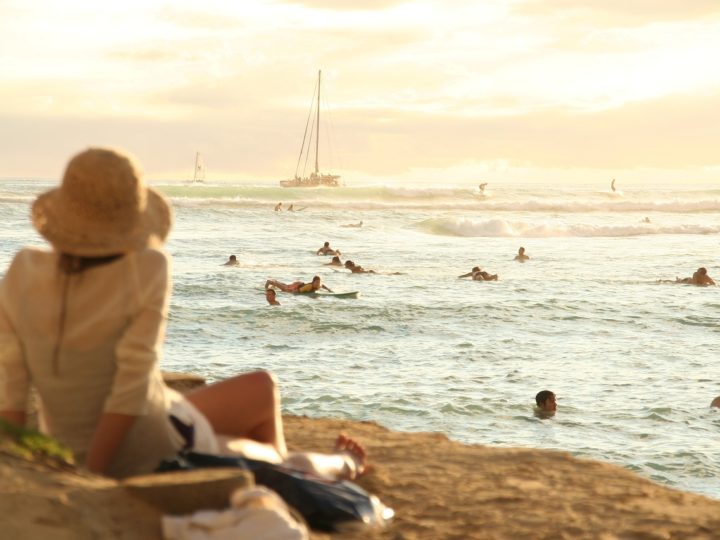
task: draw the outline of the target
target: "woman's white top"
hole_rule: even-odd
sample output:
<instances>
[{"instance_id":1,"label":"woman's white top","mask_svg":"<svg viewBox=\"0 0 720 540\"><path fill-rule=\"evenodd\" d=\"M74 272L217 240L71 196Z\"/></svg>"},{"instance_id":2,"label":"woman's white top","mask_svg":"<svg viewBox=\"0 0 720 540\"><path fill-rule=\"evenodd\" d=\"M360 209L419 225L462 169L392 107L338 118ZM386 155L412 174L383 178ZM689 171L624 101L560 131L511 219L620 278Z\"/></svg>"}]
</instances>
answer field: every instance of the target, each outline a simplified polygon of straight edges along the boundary
<instances>
[{"instance_id":1,"label":"woman's white top","mask_svg":"<svg viewBox=\"0 0 720 540\"><path fill-rule=\"evenodd\" d=\"M109 263L89 268L78 274L65 274L58 269L58 254L37 249L23 249L16 255L0 285L0 411L26 411L30 385L36 386L41 401L40 418L41 429L72 449L80 463L84 461L96 426L103 411L139 416L111 464L108 475L120 477L153 471L162 458L174 455L184 444L168 420L168 410L179 405L198 413L190 403L165 386L158 366L166 325L171 285L168 257L161 251L153 249L130 253Z\"/></svg>"}]
</instances>

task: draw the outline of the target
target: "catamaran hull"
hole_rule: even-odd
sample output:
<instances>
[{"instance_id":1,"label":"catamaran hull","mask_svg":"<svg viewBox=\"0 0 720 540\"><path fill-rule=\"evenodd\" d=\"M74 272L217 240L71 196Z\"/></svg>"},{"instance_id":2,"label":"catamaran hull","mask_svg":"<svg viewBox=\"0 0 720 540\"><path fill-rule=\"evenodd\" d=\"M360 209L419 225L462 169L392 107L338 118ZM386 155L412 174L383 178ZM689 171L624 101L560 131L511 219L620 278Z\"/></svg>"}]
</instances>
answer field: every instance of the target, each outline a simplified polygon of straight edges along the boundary
<instances>
[{"instance_id":1,"label":"catamaran hull","mask_svg":"<svg viewBox=\"0 0 720 540\"><path fill-rule=\"evenodd\" d=\"M314 176L303 178L296 178L288 180L284 180L280 181L280 185L287 188L300 187L340 187L339 180L340 176L334 175L320 175L318 176Z\"/></svg>"}]
</instances>

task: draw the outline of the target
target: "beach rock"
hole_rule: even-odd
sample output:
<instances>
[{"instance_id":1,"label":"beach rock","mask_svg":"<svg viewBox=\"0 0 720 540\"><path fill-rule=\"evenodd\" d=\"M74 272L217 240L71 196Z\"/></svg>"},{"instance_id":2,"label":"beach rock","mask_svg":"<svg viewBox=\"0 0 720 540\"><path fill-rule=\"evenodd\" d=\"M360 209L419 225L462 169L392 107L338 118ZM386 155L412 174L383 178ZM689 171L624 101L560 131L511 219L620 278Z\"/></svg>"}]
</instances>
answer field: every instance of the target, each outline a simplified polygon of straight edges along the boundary
<instances>
[{"instance_id":1,"label":"beach rock","mask_svg":"<svg viewBox=\"0 0 720 540\"><path fill-rule=\"evenodd\" d=\"M76 472L56 471L45 464L0 453L0 538L18 540L52 539L57 540L93 540L102 539L125 540L161 539L161 512L141 500L133 498L113 480Z\"/></svg>"},{"instance_id":2,"label":"beach rock","mask_svg":"<svg viewBox=\"0 0 720 540\"><path fill-rule=\"evenodd\" d=\"M206 378L199 375L189 373L165 371L162 371L162 376L164 381L168 387L172 388L181 393L185 393L206 384Z\"/></svg>"},{"instance_id":3,"label":"beach rock","mask_svg":"<svg viewBox=\"0 0 720 540\"><path fill-rule=\"evenodd\" d=\"M213 468L207 469L156 474L133 477L122 482L123 487L132 495L150 504L166 514L181 515L194 513L199 510L221 510L229 507L230 496L235 489L255 486L251 472L235 468Z\"/></svg>"}]
</instances>

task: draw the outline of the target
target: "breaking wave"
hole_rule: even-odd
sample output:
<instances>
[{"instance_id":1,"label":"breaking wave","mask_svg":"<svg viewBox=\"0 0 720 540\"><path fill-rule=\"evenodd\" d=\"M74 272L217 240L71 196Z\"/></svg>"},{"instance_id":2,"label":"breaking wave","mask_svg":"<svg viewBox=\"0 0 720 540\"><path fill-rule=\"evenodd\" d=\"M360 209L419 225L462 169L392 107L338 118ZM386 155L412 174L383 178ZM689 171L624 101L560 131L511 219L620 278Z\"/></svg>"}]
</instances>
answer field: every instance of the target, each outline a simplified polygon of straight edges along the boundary
<instances>
[{"instance_id":1,"label":"breaking wave","mask_svg":"<svg viewBox=\"0 0 720 540\"><path fill-rule=\"evenodd\" d=\"M716 226L683 225L667 226L655 226L651 224L625 225L605 225L571 224L567 225L530 223L500 219L479 220L456 218L438 218L425 220L415 226L423 232L439 235L463 237L525 237L532 238L555 237L621 237L670 234L679 235L703 235L720 233L720 227Z\"/></svg>"}]
</instances>

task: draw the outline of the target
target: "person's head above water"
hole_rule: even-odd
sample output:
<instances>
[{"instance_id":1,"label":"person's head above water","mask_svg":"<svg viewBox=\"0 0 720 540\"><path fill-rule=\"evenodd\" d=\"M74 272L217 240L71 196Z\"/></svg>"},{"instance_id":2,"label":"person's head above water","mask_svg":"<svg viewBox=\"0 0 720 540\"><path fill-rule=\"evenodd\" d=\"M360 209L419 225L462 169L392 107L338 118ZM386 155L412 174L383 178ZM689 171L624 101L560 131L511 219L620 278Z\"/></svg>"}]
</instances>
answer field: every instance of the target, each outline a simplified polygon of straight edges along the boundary
<instances>
[{"instance_id":1,"label":"person's head above water","mask_svg":"<svg viewBox=\"0 0 720 540\"><path fill-rule=\"evenodd\" d=\"M271 305L279 305L279 303L276 299L276 291L272 288L267 288L265 291L266 298L267 302Z\"/></svg>"},{"instance_id":2,"label":"person's head above water","mask_svg":"<svg viewBox=\"0 0 720 540\"><path fill-rule=\"evenodd\" d=\"M324 241L323 247L327 248L331 245L330 244L327 240L325 243Z\"/></svg>"},{"instance_id":3,"label":"person's head above water","mask_svg":"<svg viewBox=\"0 0 720 540\"><path fill-rule=\"evenodd\" d=\"M538 392L535 398L536 404L539 409L546 412L555 412L557 409L556 397L554 393L548 390L545 390Z\"/></svg>"},{"instance_id":4,"label":"person's head above water","mask_svg":"<svg viewBox=\"0 0 720 540\"><path fill-rule=\"evenodd\" d=\"M472 272L479 272L481 271L480 267L476 266L472 268Z\"/></svg>"},{"instance_id":5,"label":"person's head above water","mask_svg":"<svg viewBox=\"0 0 720 540\"><path fill-rule=\"evenodd\" d=\"M525 248L524 247L520 247L518 251L519 256L520 255L523 255L525 251Z\"/></svg>"},{"instance_id":6,"label":"person's head above water","mask_svg":"<svg viewBox=\"0 0 720 540\"><path fill-rule=\"evenodd\" d=\"M701 275L706 275L707 273L707 269L704 267L700 267L699 269L698 267L697 273Z\"/></svg>"},{"instance_id":7,"label":"person's head above water","mask_svg":"<svg viewBox=\"0 0 720 540\"><path fill-rule=\"evenodd\" d=\"M231 262L236 262L237 260L237 259L236 255L232 254L234 255L230 255L228 260Z\"/></svg>"},{"instance_id":8,"label":"person's head above water","mask_svg":"<svg viewBox=\"0 0 720 540\"><path fill-rule=\"evenodd\" d=\"M334 256L331 261L333 263L341 263L340 257L338 256Z\"/></svg>"},{"instance_id":9,"label":"person's head above water","mask_svg":"<svg viewBox=\"0 0 720 540\"><path fill-rule=\"evenodd\" d=\"M345 267L347 268L351 268L355 266L355 263L351 260L346 260L344 264Z\"/></svg>"}]
</instances>

